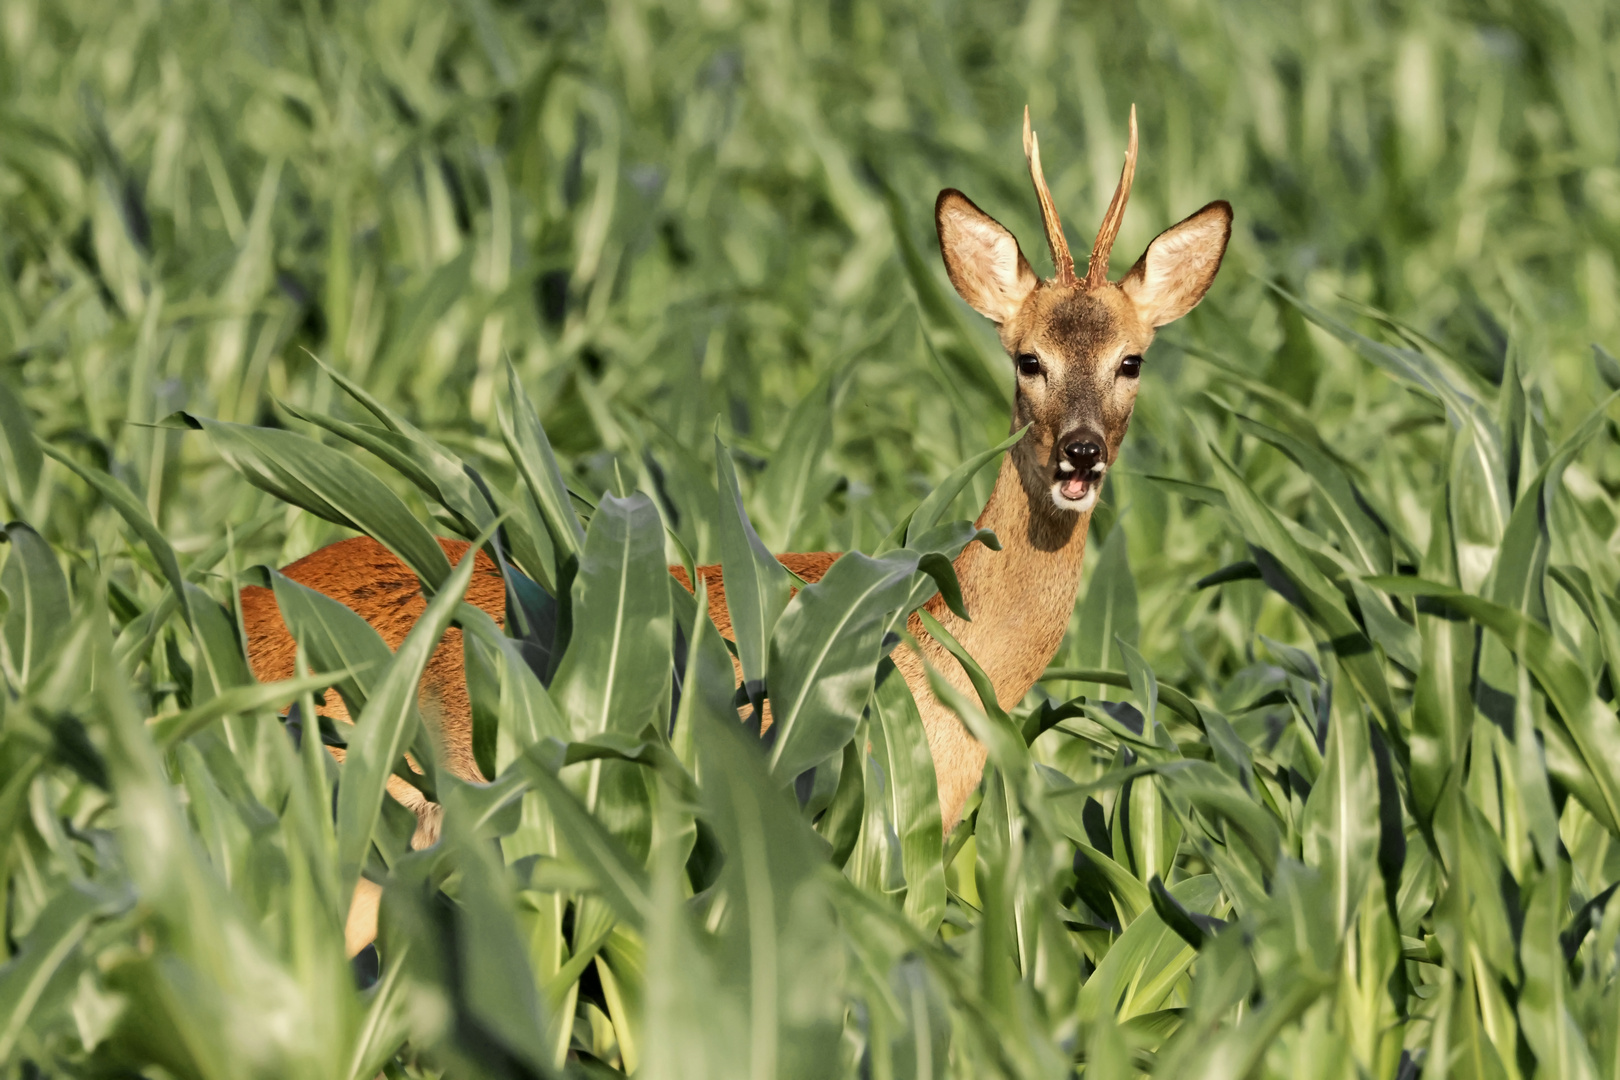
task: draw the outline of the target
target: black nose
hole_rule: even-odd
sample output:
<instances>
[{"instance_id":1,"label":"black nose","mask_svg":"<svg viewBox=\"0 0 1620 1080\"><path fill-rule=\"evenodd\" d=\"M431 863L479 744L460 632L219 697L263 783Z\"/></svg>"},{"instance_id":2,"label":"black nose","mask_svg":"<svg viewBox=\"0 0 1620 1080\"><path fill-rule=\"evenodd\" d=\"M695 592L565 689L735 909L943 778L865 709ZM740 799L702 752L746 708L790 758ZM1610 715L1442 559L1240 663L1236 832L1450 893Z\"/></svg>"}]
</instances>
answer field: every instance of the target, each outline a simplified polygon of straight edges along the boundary
<instances>
[{"instance_id":1,"label":"black nose","mask_svg":"<svg viewBox=\"0 0 1620 1080\"><path fill-rule=\"evenodd\" d=\"M1101 446L1095 442L1077 440L1064 446L1063 451L1065 458L1080 472L1089 472L1101 462L1103 452Z\"/></svg>"}]
</instances>

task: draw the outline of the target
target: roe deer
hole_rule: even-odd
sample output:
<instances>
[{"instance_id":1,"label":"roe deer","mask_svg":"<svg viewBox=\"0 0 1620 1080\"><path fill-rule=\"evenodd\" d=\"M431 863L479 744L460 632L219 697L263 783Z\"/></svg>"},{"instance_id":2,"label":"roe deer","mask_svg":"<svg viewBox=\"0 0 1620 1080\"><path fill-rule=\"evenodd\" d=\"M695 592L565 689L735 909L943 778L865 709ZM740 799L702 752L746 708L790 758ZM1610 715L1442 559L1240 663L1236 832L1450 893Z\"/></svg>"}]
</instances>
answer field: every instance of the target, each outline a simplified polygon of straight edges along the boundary
<instances>
[{"instance_id":1,"label":"roe deer","mask_svg":"<svg viewBox=\"0 0 1620 1080\"><path fill-rule=\"evenodd\" d=\"M953 615L938 595L925 606L983 665L1003 706L1015 706L1038 679L1061 643L1073 608L1090 517L1107 470L1116 459L1133 410L1144 358L1156 329L1186 314L1200 301L1216 277L1230 234L1232 211L1227 201L1214 201L1157 236L1121 281L1108 280L1109 257L1128 201L1138 153L1134 106L1123 172L1095 239L1084 277L1077 277L1025 109L1022 142L1056 273L1039 280L1010 232L954 188L939 193L934 214L946 271L962 300L993 322L1016 371L1012 429L1030 425L1030 433L1007 453L978 525L996 532L1001 551L972 543L954 562L971 623ZM380 544L362 537L336 543L286 567L285 574L354 608L395 648L425 607L415 575ZM944 829L952 829L981 777L986 751L928 688L924 658L968 694L972 692L964 672L912 615L909 626L924 655L901 649L894 658L918 703L934 760ZM433 655L420 684L425 712L438 728L448 769L465 779L481 780L471 752L471 721L458 631L452 629ZM268 590L249 587L241 595L252 669L263 682L292 676L295 648ZM468 600L502 621L505 594L494 563L481 551ZM377 889L363 880L350 916L349 948L357 952L374 935ZM414 847L430 844L437 835L437 807L394 777L388 789L420 817ZM732 632L719 566L703 566L711 616L723 634ZM779 559L806 582L819 581L838 553L782 554ZM347 720L340 698L328 691L322 712ZM440 540L453 563L465 556L466 542ZM670 568L684 587L693 587L683 568Z\"/></svg>"}]
</instances>

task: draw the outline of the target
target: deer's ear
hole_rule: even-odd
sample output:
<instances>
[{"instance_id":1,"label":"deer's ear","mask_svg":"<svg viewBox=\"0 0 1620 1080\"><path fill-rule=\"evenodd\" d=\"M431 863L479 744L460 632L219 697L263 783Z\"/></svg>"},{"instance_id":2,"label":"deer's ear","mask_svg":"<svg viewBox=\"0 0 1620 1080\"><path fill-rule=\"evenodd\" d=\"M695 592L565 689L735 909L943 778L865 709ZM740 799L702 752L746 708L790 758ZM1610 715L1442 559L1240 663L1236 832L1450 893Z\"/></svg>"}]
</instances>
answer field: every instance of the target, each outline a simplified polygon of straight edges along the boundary
<instances>
[{"instance_id":1,"label":"deer's ear","mask_svg":"<svg viewBox=\"0 0 1620 1080\"><path fill-rule=\"evenodd\" d=\"M1133 303L1144 322L1154 327L1162 326L1181 317L1197 305L1212 284L1221 263L1231 233L1232 211L1229 203L1217 200L1160 234L1150 245L1119 285Z\"/></svg>"},{"instance_id":2,"label":"deer's ear","mask_svg":"<svg viewBox=\"0 0 1620 1080\"><path fill-rule=\"evenodd\" d=\"M1037 279L1012 234L958 191L947 189L941 192L936 203L936 222L944 261L950 280L963 299L977 311L999 325L1011 318L1037 284Z\"/></svg>"}]
</instances>

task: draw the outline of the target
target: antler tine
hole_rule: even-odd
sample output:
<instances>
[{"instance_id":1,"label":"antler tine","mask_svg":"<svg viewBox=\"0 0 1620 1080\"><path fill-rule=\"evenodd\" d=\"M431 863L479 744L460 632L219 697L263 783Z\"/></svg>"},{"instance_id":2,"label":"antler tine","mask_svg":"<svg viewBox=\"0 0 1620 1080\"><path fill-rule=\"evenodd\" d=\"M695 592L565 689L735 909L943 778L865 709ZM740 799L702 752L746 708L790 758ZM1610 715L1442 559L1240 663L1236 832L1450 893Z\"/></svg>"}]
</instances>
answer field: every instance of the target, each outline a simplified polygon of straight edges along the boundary
<instances>
[{"instance_id":1,"label":"antler tine","mask_svg":"<svg viewBox=\"0 0 1620 1080\"><path fill-rule=\"evenodd\" d=\"M1132 186L1137 159L1138 137L1136 110L1133 103L1130 114L1128 146L1124 165L1118 185L1099 229L1089 262L1085 282L1092 289L1108 282L1109 257L1121 224Z\"/></svg>"},{"instance_id":2,"label":"antler tine","mask_svg":"<svg viewBox=\"0 0 1620 1080\"><path fill-rule=\"evenodd\" d=\"M1076 284L1073 262L1056 208L1042 171L1038 143L1031 127L1028 105L1024 111L1023 144L1032 180L1040 205L1043 222L1055 269L1054 282L1066 285Z\"/></svg>"}]
</instances>

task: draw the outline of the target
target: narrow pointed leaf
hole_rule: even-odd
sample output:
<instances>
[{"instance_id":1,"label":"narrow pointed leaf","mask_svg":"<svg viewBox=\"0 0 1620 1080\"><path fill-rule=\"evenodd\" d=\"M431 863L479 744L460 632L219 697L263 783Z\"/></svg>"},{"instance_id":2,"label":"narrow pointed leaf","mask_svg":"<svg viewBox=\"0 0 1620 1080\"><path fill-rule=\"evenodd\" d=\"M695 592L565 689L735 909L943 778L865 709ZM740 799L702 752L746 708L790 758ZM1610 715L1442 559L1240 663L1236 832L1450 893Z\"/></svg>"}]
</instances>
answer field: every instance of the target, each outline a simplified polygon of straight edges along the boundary
<instances>
[{"instance_id":1,"label":"narrow pointed leaf","mask_svg":"<svg viewBox=\"0 0 1620 1080\"><path fill-rule=\"evenodd\" d=\"M769 759L772 773L784 783L836 751L850 738L868 700L880 655L883 633L892 612L906 602L917 566L917 554L903 550L875 559L852 551L836 561L821 580L800 590L781 616L771 640L770 695L776 735Z\"/></svg>"},{"instance_id":2,"label":"narrow pointed leaf","mask_svg":"<svg viewBox=\"0 0 1620 1080\"><path fill-rule=\"evenodd\" d=\"M48 444L41 443L41 448L45 454L66 466L88 483L119 513L134 532L145 542L175 594L182 614L189 622L191 618L182 574L173 548L152 521L145 506L116 478L102 471L80 465Z\"/></svg>"},{"instance_id":3,"label":"narrow pointed leaf","mask_svg":"<svg viewBox=\"0 0 1620 1080\"><path fill-rule=\"evenodd\" d=\"M890 818L898 835L907 890L904 908L907 917L927 936L935 932L946 906L942 822L935 769L926 731L910 691L898 671L888 671L873 694L873 721L882 728L883 767L888 783L885 794L890 804Z\"/></svg>"},{"instance_id":4,"label":"narrow pointed leaf","mask_svg":"<svg viewBox=\"0 0 1620 1080\"><path fill-rule=\"evenodd\" d=\"M759 684L767 678L770 637L792 593L792 578L759 538L745 510L730 452L716 435L715 440L719 501L717 524L725 587L725 597L745 680Z\"/></svg>"},{"instance_id":5,"label":"narrow pointed leaf","mask_svg":"<svg viewBox=\"0 0 1620 1080\"><path fill-rule=\"evenodd\" d=\"M570 557L579 557L585 546L585 532L574 509L551 447L532 404L518 381L515 369L508 363L506 367L510 415L498 406L497 413L501 434L516 467L542 514L558 557L559 566ZM558 578L557 568L552 568L553 581Z\"/></svg>"},{"instance_id":6,"label":"narrow pointed leaf","mask_svg":"<svg viewBox=\"0 0 1620 1080\"><path fill-rule=\"evenodd\" d=\"M1611 831L1620 831L1620 775L1615 771L1620 760L1620 719L1599 699L1581 664L1567 653L1544 627L1517 611L1447 585L1416 578L1401 577L1370 580L1369 584L1398 595L1431 597L1479 622L1493 633L1526 664L1556 710L1560 726L1568 735L1578 756L1581 775L1559 778L1577 784L1588 778L1597 801L1587 806ZM1549 753L1549 767L1557 768L1556 759Z\"/></svg>"},{"instance_id":7,"label":"narrow pointed leaf","mask_svg":"<svg viewBox=\"0 0 1620 1080\"><path fill-rule=\"evenodd\" d=\"M297 433L279 429L261 428L187 416L188 424L207 432L219 453L253 485L333 523L368 534L396 553L432 590L441 586L450 573L448 559L433 536L383 483L349 456Z\"/></svg>"},{"instance_id":8,"label":"narrow pointed leaf","mask_svg":"<svg viewBox=\"0 0 1620 1080\"><path fill-rule=\"evenodd\" d=\"M378 817L388 778L396 762L416 736L421 723L416 702L418 685L424 668L454 616L470 582L476 560L464 557L428 604L379 679L356 724L356 730L349 742L338 799L337 814L341 896L352 894Z\"/></svg>"},{"instance_id":9,"label":"narrow pointed leaf","mask_svg":"<svg viewBox=\"0 0 1620 1080\"><path fill-rule=\"evenodd\" d=\"M5 618L4 631L9 674L25 686L46 658L50 656L69 632L70 606L67 583L54 552L34 530L24 522L10 522L0 533L10 547L0 579L0 585L9 597L10 608Z\"/></svg>"},{"instance_id":10,"label":"narrow pointed leaf","mask_svg":"<svg viewBox=\"0 0 1620 1080\"><path fill-rule=\"evenodd\" d=\"M664 530L656 508L646 496L638 494L626 499L604 495L592 520L572 588L573 627L568 647L549 692L578 740L611 730L634 735L655 718L667 722L670 687L669 657L673 626L667 566L664 561Z\"/></svg>"}]
</instances>

